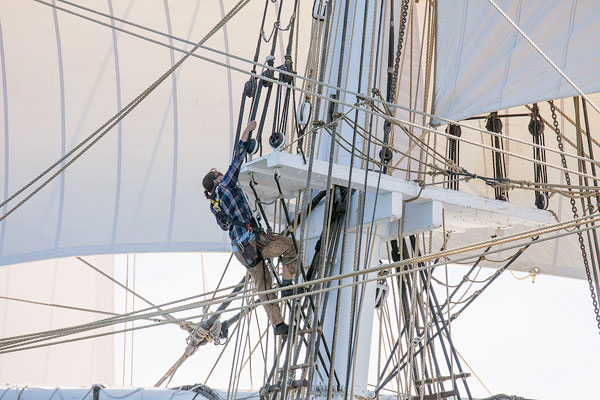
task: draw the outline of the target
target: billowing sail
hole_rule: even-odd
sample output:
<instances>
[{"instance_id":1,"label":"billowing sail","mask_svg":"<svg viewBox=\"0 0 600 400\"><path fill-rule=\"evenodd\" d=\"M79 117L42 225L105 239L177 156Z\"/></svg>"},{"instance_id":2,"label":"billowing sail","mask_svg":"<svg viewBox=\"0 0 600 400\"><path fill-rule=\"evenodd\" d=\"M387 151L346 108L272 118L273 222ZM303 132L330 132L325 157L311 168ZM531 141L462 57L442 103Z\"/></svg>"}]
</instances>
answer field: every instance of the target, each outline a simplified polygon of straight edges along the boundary
<instances>
[{"instance_id":1,"label":"billowing sail","mask_svg":"<svg viewBox=\"0 0 600 400\"><path fill-rule=\"evenodd\" d=\"M576 95L577 91L559 74L488 1L438 1L434 113L442 117L455 120L524 104ZM597 18L600 8L600 3L593 1L516 1L504 0L495 2L563 72L585 93L600 92L600 51L599 44L600 28Z\"/></svg>"},{"instance_id":2,"label":"billowing sail","mask_svg":"<svg viewBox=\"0 0 600 400\"><path fill-rule=\"evenodd\" d=\"M227 249L226 234L216 228L204 198L201 180L210 167L227 168L240 95L247 74L231 74L227 68L191 57L183 65L70 167L2 221L0 235L0 265L45 258L88 254L151 251L211 251ZM36 2L1 2L0 7L0 133L0 197L5 199L22 187L116 114L182 57L182 53L111 29L112 24L187 51L193 46L72 8L109 25L102 26ZM201 2L131 1L119 2L98 0L84 3L87 7L192 41L201 40L232 6L232 2ZM227 41L230 33L239 38L246 25L239 21L250 20L261 11L255 8L241 10L235 21L219 31L205 44L250 57L252 52L245 43ZM53 173L54 170L2 209L2 216ZM226 57L205 51L198 53L222 63L229 62ZM238 67L250 71L250 65L238 62ZM63 2L56 2L56 6L67 7Z\"/></svg>"},{"instance_id":3,"label":"billowing sail","mask_svg":"<svg viewBox=\"0 0 600 400\"><path fill-rule=\"evenodd\" d=\"M0 268L0 337L5 340L12 337L87 323L112 316L115 309L114 283L75 258L44 260ZM69 341L58 346L48 346L44 343L33 341L29 344L30 350L11 352L10 343L4 342L6 352L0 356L0 378L4 382L34 382L41 385L52 385L60 382L65 385L93 384L99 382L106 384L115 384L115 355L113 349L115 337L109 333L114 329L110 327L96 331L102 335L94 340ZM106 274L113 275L115 268L114 257L107 255L86 257L84 261ZM119 300L126 296L123 292L118 292Z\"/></svg>"},{"instance_id":4,"label":"billowing sail","mask_svg":"<svg viewBox=\"0 0 600 400\"><path fill-rule=\"evenodd\" d=\"M201 186L202 177L213 166L223 171L228 165L235 135L243 88L251 70L264 7L244 7L206 42L206 46L245 58L238 59L204 49L195 52L205 60L191 57L118 124L70 166L0 223L0 265L62 256L135 252L192 251L228 251L230 239L215 224ZM179 49L188 50L209 32L237 2L223 1L206 4L199 2L173 3L161 0L116 2L108 0L95 0L84 4L90 9L172 35L168 38L60 1L0 4L0 60L3 72L0 81L0 183L0 197L5 200L99 128L149 86L185 54L112 28L123 29ZM313 18L305 18L295 28L299 46L293 48L294 71L304 75L308 38ZM409 98L419 99L409 81L412 67L400 70L398 104L415 107ZM268 37L277 17L278 5L270 2L258 63L264 63L272 44ZM3 216L55 172L57 167L1 209ZM289 33L283 30L277 38L274 66L282 65ZM407 40L404 47L414 66L418 63L418 42ZM282 27L290 25L292 10L291 3L285 5L280 18ZM49 6L55 5L106 23L101 25ZM267 141L273 127L266 123L262 151L271 151ZM384 80L387 53L382 54L378 74ZM301 5L303 15L311 16L312 4ZM344 95L344 102L355 103L354 95ZM307 84L298 78L295 86L302 87ZM402 143L403 137L399 134L396 143ZM247 123L247 110L241 124ZM332 89L324 89L327 97Z\"/></svg>"}]
</instances>

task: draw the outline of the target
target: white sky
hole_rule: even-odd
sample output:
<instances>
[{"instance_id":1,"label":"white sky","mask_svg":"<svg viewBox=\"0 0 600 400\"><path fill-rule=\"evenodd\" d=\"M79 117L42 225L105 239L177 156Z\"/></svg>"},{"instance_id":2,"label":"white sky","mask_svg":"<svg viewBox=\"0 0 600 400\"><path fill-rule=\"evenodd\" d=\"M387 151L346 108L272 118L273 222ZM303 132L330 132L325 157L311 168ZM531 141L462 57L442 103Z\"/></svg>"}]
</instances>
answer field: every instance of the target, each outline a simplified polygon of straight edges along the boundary
<instances>
[{"instance_id":1,"label":"white sky","mask_svg":"<svg viewBox=\"0 0 600 400\"><path fill-rule=\"evenodd\" d=\"M531 279L517 280L507 271L487 289L452 325L452 337L459 352L493 394L502 393L540 399L589 398L597 395L597 380L600 375L600 335L596 326L587 282L539 275L532 285ZM123 378L123 334L115 339L115 385L152 386L183 353L187 333L174 326L164 326L160 328L137 330L133 336L133 366L130 359L132 338L129 334L126 343L125 374ZM157 304L204 292L202 277L202 256L186 254L137 254L136 259L136 291ZM181 366L170 385L190 384L204 381L221 348L211 344L202 348ZM229 255L209 253L204 255L204 263L209 289L215 286ZM227 389L231 370L230 363L226 361L220 363L208 383L212 388ZM240 388L257 390L260 385L258 376L262 367L257 368L256 361L252 369L255 375L251 384L248 374L243 373ZM244 273L244 268L236 262L232 264L224 284L232 284L240 280ZM474 397L486 397L488 394L473 375L468 381ZM115 269L117 278L123 282L125 277L126 256L117 256ZM115 306L117 311L124 311L125 292L117 288L115 292ZM450 282L456 283L466 271L463 266L455 266L449 272ZM265 326L264 310L257 310L261 326ZM132 284L133 255L129 257L130 285ZM484 269L482 275L486 276L493 271ZM142 303L136 299L136 310ZM254 344L255 331L250 338ZM131 308L131 297L127 302Z\"/></svg>"}]
</instances>

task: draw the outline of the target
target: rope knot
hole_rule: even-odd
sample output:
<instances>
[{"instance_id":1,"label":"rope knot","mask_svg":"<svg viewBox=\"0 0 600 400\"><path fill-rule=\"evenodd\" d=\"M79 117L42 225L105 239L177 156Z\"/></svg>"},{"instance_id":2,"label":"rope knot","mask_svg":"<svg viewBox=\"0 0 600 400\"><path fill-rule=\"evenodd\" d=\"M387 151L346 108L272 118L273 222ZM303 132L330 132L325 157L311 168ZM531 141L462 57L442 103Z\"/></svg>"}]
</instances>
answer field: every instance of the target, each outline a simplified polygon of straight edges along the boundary
<instances>
[{"instance_id":1,"label":"rope knot","mask_svg":"<svg viewBox=\"0 0 600 400\"><path fill-rule=\"evenodd\" d=\"M195 353L199 346L205 344L209 342L214 342L219 345L219 340L221 333L222 323L217 319L209 329L202 328L202 324L189 324L193 329L192 333L188 337L186 340L187 346L185 352L186 355L190 356Z\"/></svg>"}]
</instances>

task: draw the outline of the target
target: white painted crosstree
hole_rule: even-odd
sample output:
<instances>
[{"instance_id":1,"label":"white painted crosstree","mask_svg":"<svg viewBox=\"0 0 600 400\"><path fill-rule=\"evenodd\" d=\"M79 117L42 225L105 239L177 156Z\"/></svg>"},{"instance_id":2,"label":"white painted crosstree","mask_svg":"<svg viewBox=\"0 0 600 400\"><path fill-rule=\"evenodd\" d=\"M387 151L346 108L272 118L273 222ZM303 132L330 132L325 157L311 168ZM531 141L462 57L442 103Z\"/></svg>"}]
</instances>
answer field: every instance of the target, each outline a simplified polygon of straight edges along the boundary
<instances>
[{"instance_id":1,"label":"white painted crosstree","mask_svg":"<svg viewBox=\"0 0 600 400\"><path fill-rule=\"evenodd\" d=\"M341 259L336 260L333 273L371 266L378 262L381 244L389 240L439 229L445 224L446 228L456 231L463 231L469 228L510 228L516 224L532 227L553 223L553 217L549 212L471 194L438 187L423 187L418 183L371 171L366 172L366 188L364 170L354 169L350 187L366 191L363 224L362 230L356 229L357 213L359 209L357 196L351 197L348 239L349 244L345 250L344 258L349 265L340 265ZM256 193L262 202L271 203L280 195L275 182L275 174L279 174L279 180L284 198L293 199L305 188L308 176L308 167L301 156L287 153L274 152L244 164L240 174L240 181L249 197L254 196L249 184L254 179ZM376 284L362 284L364 299L362 311L357 317L363 327L356 335L356 359L355 370L351 391L360 396L368 396L367 380L370 352L372 319L375 302ZM307 237L307 259L311 259L311 251L322 232L324 207L318 205L311 213ZM315 192L327 189L329 161L314 159L310 180ZM345 379L346 371L345 366L349 336L338 337L338 354L335 369L341 380ZM350 290L342 290L342 314L348 317L340 319L340 332L347 332L348 322L352 320ZM335 185L348 186L349 166L334 163L330 182ZM361 250L361 261L356 265L354 243L357 235L361 235L364 243L371 243L372 252L366 251L367 244ZM331 337L334 305L330 303L323 328L326 338ZM327 384L315 377L314 388L325 388ZM370 230L371 225L375 227L372 237Z\"/></svg>"},{"instance_id":2,"label":"white painted crosstree","mask_svg":"<svg viewBox=\"0 0 600 400\"><path fill-rule=\"evenodd\" d=\"M451 229L459 231L471 228L508 228L517 225L536 227L554 222L554 218L548 211L440 187L431 186L422 188L420 183L372 171L368 171L365 189L365 170L355 169L352 178L352 189L367 190L367 210L372 209L368 203L372 202L376 192L378 196L375 217L375 223L393 222L401 219L403 207L405 215L403 237L441 227L443 209L446 226ZM305 188L308 174L308 166L300 155L278 152L274 152L244 164L240 176L240 182L250 195L249 183L252 176L255 181L257 193L261 201L270 202L280 195L274 181L274 174L279 172L283 195L287 198L297 197L299 192ZM325 190L329 168L329 162L321 160L314 160L310 186L316 191ZM348 185L349 166L333 164L331 182L344 187ZM371 215L366 214L364 224L371 224ZM420 229L418 221L423 221Z\"/></svg>"}]
</instances>

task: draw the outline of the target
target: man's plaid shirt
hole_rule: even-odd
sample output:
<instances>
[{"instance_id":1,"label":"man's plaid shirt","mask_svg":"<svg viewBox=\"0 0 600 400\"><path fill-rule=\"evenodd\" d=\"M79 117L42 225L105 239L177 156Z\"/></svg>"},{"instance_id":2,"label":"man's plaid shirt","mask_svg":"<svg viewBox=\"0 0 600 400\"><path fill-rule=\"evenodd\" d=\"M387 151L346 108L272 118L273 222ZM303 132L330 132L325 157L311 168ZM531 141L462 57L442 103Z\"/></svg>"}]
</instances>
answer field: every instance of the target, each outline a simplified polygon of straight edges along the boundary
<instances>
[{"instance_id":1,"label":"man's plaid shirt","mask_svg":"<svg viewBox=\"0 0 600 400\"><path fill-rule=\"evenodd\" d=\"M230 220L236 220L242 222L247 225L251 223L252 217L251 212L242 189L238 187L238 177L246 152L246 142L239 141L235 150L235 155L227 171L217 187L216 194L220 209L228 216ZM212 202L210 208L220 227L224 230L229 230L229 236L233 244L236 244L248 230L241 226L231 224L224 226L219 220L217 216L217 212L214 208Z\"/></svg>"}]
</instances>

